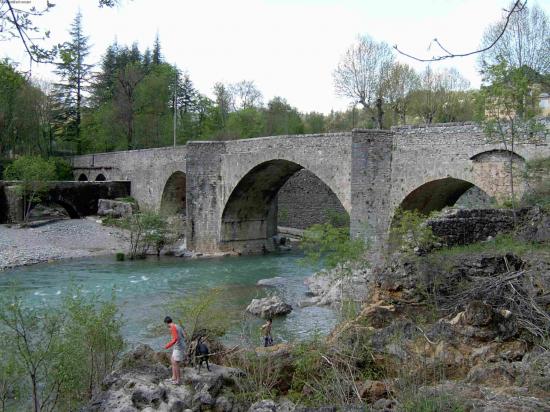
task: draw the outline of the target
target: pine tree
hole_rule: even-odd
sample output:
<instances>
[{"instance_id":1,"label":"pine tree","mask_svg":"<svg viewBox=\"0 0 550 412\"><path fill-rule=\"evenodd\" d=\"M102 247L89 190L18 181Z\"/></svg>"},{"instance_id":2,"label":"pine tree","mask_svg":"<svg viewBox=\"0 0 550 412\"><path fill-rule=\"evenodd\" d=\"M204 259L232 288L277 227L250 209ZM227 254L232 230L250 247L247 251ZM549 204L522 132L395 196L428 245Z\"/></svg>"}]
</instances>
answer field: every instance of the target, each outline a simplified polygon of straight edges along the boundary
<instances>
[{"instance_id":1,"label":"pine tree","mask_svg":"<svg viewBox=\"0 0 550 412\"><path fill-rule=\"evenodd\" d=\"M129 58L130 58L130 62L135 64L140 63L141 63L141 53L138 46L137 42L134 42L132 45Z\"/></svg>"},{"instance_id":2,"label":"pine tree","mask_svg":"<svg viewBox=\"0 0 550 412\"><path fill-rule=\"evenodd\" d=\"M62 134L67 140L74 140L77 144L77 153L82 153L81 129L80 131L83 100L83 93L89 85L91 70L92 66L84 62L89 53L88 37L83 34L82 25L82 15L79 10L71 26L70 34L71 40L61 45L60 50L61 62L56 65L55 73L61 77L61 82L56 84L65 112L65 123L59 126L65 130Z\"/></svg>"},{"instance_id":3,"label":"pine tree","mask_svg":"<svg viewBox=\"0 0 550 412\"><path fill-rule=\"evenodd\" d=\"M107 48L106 52L101 61L101 72L96 75L91 99L94 106L97 107L113 98L115 85L115 79L117 68L118 48L118 44L115 42Z\"/></svg>"},{"instance_id":4,"label":"pine tree","mask_svg":"<svg viewBox=\"0 0 550 412\"><path fill-rule=\"evenodd\" d=\"M151 68L152 62L152 54L150 49L148 48L147 48L144 53L143 56L142 63L145 73L149 73Z\"/></svg>"},{"instance_id":5,"label":"pine tree","mask_svg":"<svg viewBox=\"0 0 550 412\"><path fill-rule=\"evenodd\" d=\"M158 33L157 33L153 47L152 57L152 61L153 65L160 65L163 61L161 53L161 48L160 41Z\"/></svg>"},{"instance_id":6,"label":"pine tree","mask_svg":"<svg viewBox=\"0 0 550 412\"><path fill-rule=\"evenodd\" d=\"M196 106L197 92L188 74L183 75L183 80L178 81L178 95L177 93L178 107L181 114L193 112Z\"/></svg>"}]
</instances>

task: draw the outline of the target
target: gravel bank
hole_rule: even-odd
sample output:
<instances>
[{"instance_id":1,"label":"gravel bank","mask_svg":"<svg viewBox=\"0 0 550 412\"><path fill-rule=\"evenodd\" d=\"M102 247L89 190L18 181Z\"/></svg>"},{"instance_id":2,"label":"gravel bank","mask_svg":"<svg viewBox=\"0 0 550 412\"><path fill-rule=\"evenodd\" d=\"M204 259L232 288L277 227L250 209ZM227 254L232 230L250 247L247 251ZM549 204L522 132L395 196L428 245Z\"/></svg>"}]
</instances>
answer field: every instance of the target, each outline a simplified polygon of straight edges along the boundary
<instances>
[{"instance_id":1,"label":"gravel bank","mask_svg":"<svg viewBox=\"0 0 550 412\"><path fill-rule=\"evenodd\" d=\"M0 225L0 270L59 259L111 254L128 249L128 244L123 231L116 228L102 226L94 220L89 219L60 220L37 228L10 228L5 225Z\"/></svg>"}]
</instances>

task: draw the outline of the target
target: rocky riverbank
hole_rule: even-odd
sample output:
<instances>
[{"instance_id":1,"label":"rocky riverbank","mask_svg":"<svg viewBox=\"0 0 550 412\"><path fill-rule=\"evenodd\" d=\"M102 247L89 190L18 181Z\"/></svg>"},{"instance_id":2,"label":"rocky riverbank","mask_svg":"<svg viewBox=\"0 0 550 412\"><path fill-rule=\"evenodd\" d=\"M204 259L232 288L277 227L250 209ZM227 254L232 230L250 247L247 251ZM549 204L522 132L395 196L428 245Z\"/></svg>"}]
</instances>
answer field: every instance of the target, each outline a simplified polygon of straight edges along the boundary
<instances>
[{"instance_id":1,"label":"rocky riverbank","mask_svg":"<svg viewBox=\"0 0 550 412\"><path fill-rule=\"evenodd\" d=\"M128 241L124 231L113 227L107 227L91 219L73 219L69 220L59 220L40 226L32 228L20 228L16 226L0 225L0 270L61 259L113 254L119 251L124 251L128 249Z\"/></svg>"}]
</instances>

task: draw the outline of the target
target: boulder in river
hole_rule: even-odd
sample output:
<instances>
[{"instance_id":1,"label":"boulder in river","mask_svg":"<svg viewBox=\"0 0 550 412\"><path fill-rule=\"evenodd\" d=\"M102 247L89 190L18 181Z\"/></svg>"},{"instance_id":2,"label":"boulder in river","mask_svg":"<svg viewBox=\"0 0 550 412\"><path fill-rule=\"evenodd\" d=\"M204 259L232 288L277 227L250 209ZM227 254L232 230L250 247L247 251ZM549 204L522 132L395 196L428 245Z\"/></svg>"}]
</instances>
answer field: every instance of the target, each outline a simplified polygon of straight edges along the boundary
<instances>
[{"instance_id":1,"label":"boulder in river","mask_svg":"<svg viewBox=\"0 0 550 412\"><path fill-rule=\"evenodd\" d=\"M253 299L246 309L250 313L263 318L269 318L277 316L286 315L292 311L292 306L283 301L280 297L276 296L266 297L268 298L257 299Z\"/></svg>"}]
</instances>

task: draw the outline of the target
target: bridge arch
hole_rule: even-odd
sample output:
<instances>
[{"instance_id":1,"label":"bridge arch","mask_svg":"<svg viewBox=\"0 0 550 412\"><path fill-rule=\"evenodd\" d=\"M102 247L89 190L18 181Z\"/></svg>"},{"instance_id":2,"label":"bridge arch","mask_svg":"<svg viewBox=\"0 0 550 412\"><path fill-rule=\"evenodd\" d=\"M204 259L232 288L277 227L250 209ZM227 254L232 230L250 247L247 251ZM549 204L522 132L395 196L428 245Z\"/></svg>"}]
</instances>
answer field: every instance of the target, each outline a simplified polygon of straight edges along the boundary
<instances>
[{"instance_id":1,"label":"bridge arch","mask_svg":"<svg viewBox=\"0 0 550 412\"><path fill-rule=\"evenodd\" d=\"M238 182L228 197L225 203L221 217L220 244L222 250L249 253L257 252L273 248L273 243L268 240L277 234L277 194L290 177L305 167L293 161L282 159L271 159L258 164L248 171ZM332 191L329 185L324 182L320 177L310 170L319 179Z\"/></svg>"},{"instance_id":2,"label":"bridge arch","mask_svg":"<svg viewBox=\"0 0 550 412\"><path fill-rule=\"evenodd\" d=\"M78 181L87 181L89 180L86 174L82 173L81 173L78 178Z\"/></svg>"},{"instance_id":3,"label":"bridge arch","mask_svg":"<svg viewBox=\"0 0 550 412\"><path fill-rule=\"evenodd\" d=\"M428 215L430 212L440 210L448 206L453 206L459 199L462 195L472 188L477 187L483 194L488 195L485 191L469 181L448 176L444 178L431 180L414 189L405 196L398 206L398 209L407 210L415 210L424 215Z\"/></svg>"},{"instance_id":4,"label":"bridge arch","mask_svg":"<svg viewBox=\"0 0 550 412\"><path fill-rule=\"evenodd\" d=\"M79 219L80 217L79 213L76 211L76 207L69 202L62 198L58 197L47 196L45 200L40 202L34 203L31 205L30 214L38 204L44 205L50 205L54 204L62 207L71 219Z\"/></svg>"},{"instance_id":5,"label":"bridge arch","mask_svg":"<svg viewBox=\"0 0 550 412\"><path fill-rule=\"evenodd\" d=\"M96 176L95 181L105 181L107 180L106 176L102 173L100 173Z\"/></svg>"},{"instance_id":6,"label":"bridge arch","mask_svg":"<svg viewBox=\"0 0 550 412\"><path fill-rule=\"evenodd\" d=\"M186 174L181 171L174 171L168 178L164 186L161 199L160 208L160 214L169 215L181 214L186 215Z\"/></svg>"}]
</instances>

